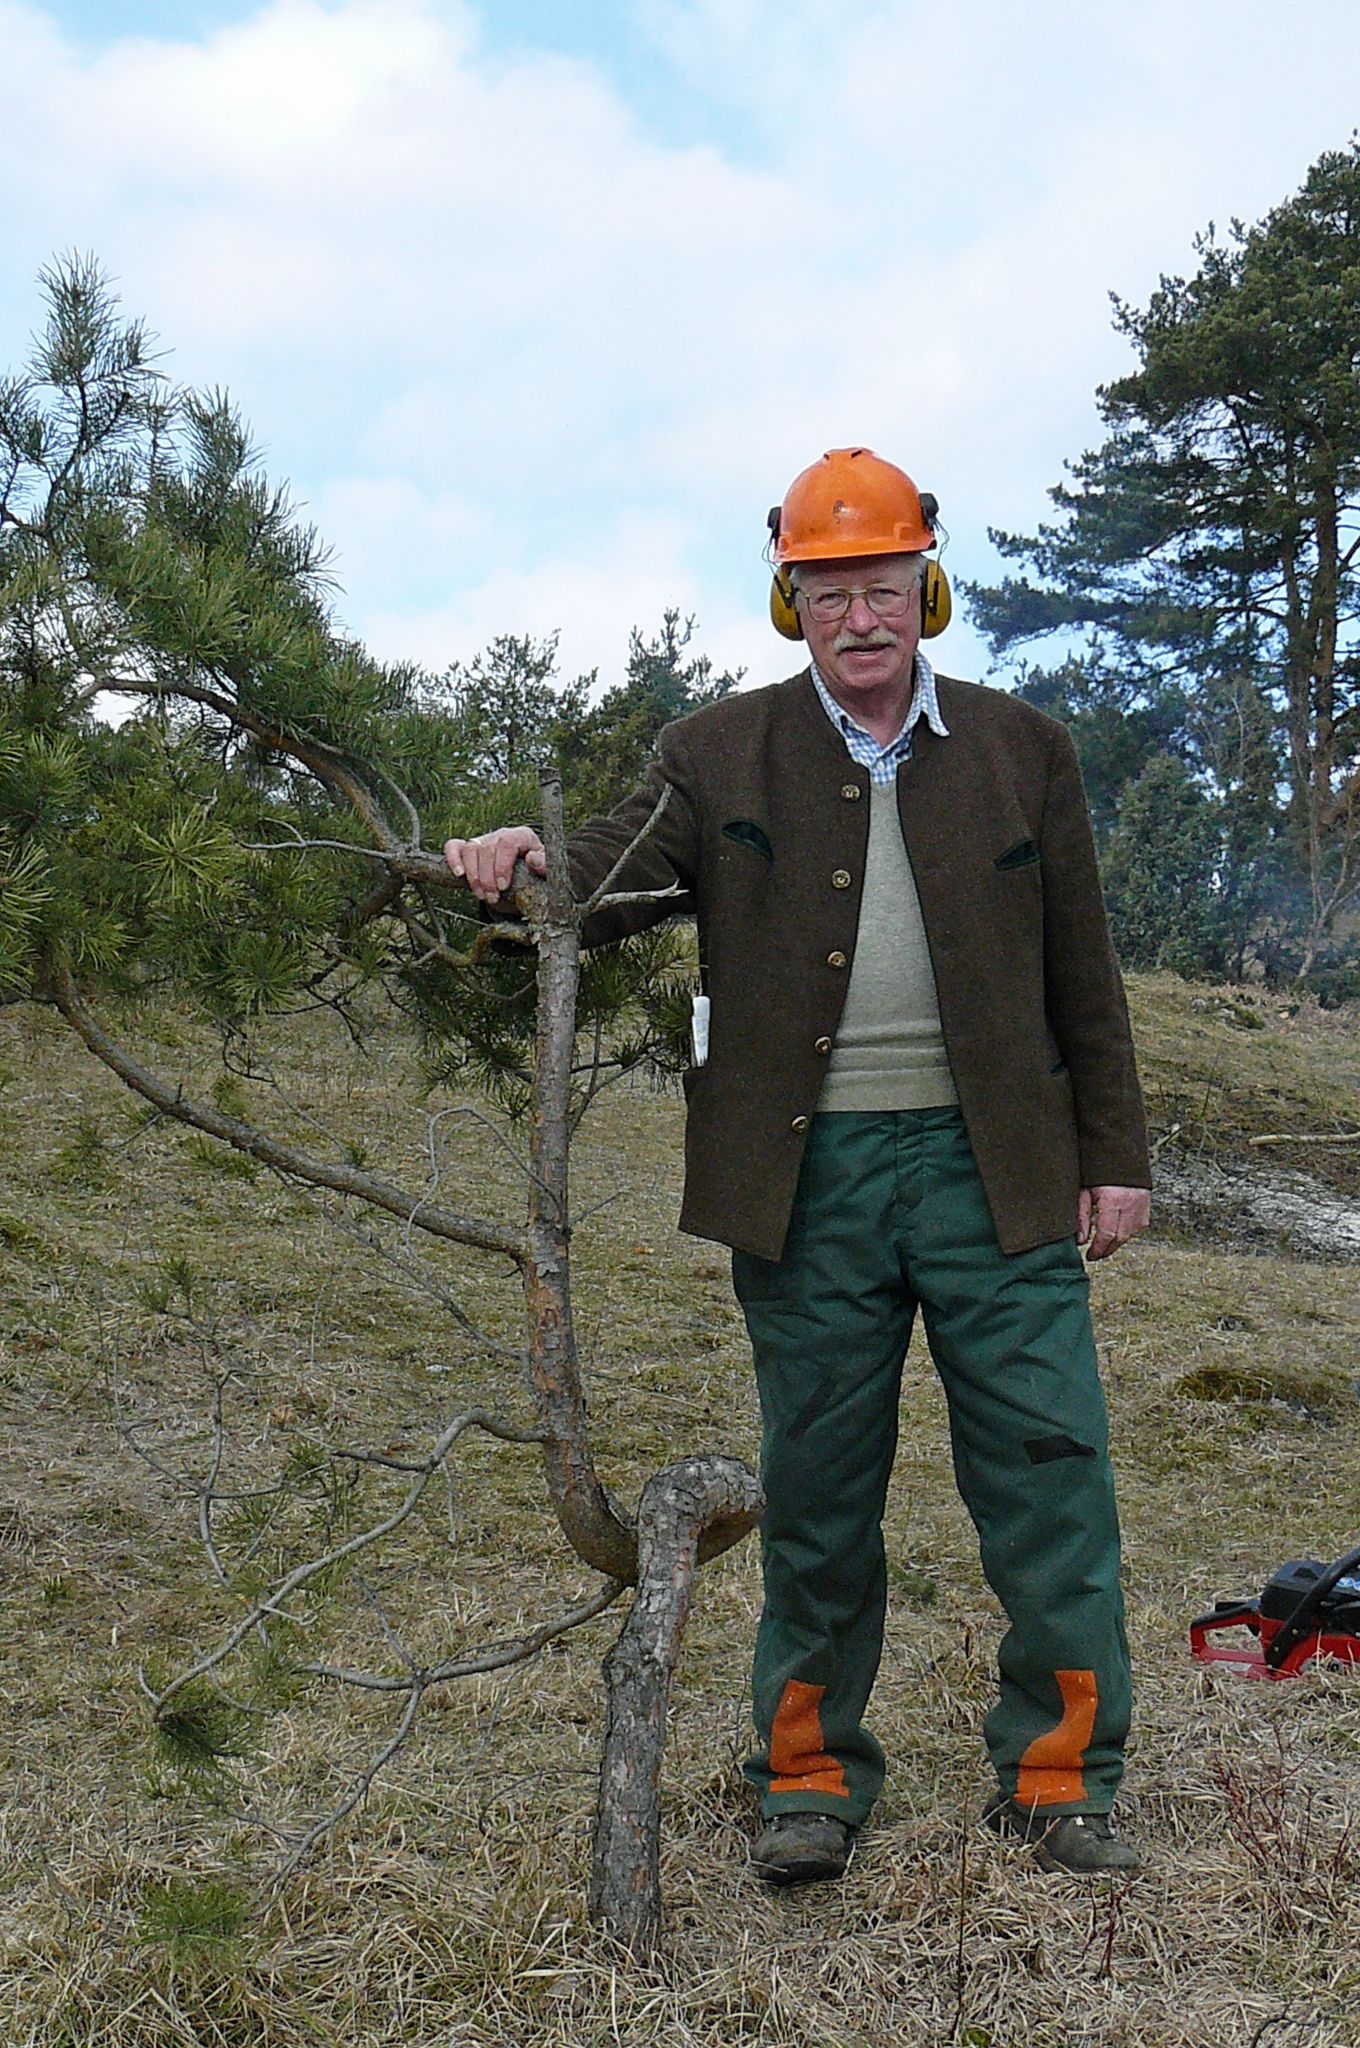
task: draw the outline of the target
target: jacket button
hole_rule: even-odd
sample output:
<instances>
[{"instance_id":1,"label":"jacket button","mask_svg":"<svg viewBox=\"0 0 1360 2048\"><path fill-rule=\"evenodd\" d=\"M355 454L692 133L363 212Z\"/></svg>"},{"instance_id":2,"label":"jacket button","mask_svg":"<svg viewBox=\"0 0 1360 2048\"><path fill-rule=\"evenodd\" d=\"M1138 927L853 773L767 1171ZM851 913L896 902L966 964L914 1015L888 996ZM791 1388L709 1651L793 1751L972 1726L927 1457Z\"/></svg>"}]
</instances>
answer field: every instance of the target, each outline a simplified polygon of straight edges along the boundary
<instances>
[{"instance_id":1,"label":"jacket button","mask_svg":"<svg viewBox=\"0 0 1360 2048\"><path fill-rule=\"evenodd\" d=\"M841 794L846 801L859 801L862 794L860 787L852 782L842 785Z\"/></svg>"},{"instance_id":2,"label":"jacket button","mask_svg":"<svg viewBox=\"0 0 1360 2048\"><path fill-rule=\"evenodd\" d=\"M828 1036L821 1036L815 1042L815 1051L821 1055L829 1055L833 1047L833 1040Z\"/></svg>"},{"instance_id":3,"label":"jacket button","mask_svg":"<svg viewBox=\"0 0 1360 2048\"><path fill-rule=\"evenodd\" d=\"M833 887L840 890L850 887L852 879L850 872L842 868L834 871L831 879Z\"/></svg>"},{"instance_id":4,"label":"jacket button","mask_svg":"<svg viewBox=\"0 0 1360 2048\"><path fill-rule=\"evenodd\" d=\"M833 950L827 957L827 965L834 969L844 969L847 964L847 956L841 950Z\"/></svg>"},{"instance_id":5,"label":"jacket button","mask_svg":"<svg viewBox=\"0 0 1360 2048\"><path fill-rule=\"evenodd\" d=\"M810 1118L805 1115L800 1115L792 1119L790 1128L793 1133L801 1134L807 1131L810 1125Z\"/></svg>"}]
</instances>

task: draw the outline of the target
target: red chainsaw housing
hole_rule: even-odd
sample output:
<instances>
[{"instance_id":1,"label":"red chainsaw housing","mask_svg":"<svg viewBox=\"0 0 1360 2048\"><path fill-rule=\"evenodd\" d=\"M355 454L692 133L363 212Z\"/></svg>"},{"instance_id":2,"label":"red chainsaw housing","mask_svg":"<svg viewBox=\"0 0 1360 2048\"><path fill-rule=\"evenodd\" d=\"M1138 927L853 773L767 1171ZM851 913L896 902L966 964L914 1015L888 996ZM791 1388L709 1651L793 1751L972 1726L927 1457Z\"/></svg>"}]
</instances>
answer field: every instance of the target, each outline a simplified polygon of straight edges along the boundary
<instances>
[{"instance_id":1,"label":"red chainsaw housing","mask_svg":"<svg viewBox=\"0 0 1360 2048\"><path fill-rule=\"evenodd\" d=\"M1285 1622L1262 1615L1256 1602L1237 1602L1197 1619L1190 1627L1191 1650L1197 1660L1206 1664L1227 1664L1247 1678L1276 1680L1298 1674L1307 1664L1317 1659L1331 1659L1345 1663L1360 1663L1360 1636L1316 1630L1302 1636L1276 1665L1267 1662L1266 1652ZM1250 1643L1210 1644L1209 1636L1231 1629L1245 1629L1252 1639Z\"/></svg>"}]
</instances>

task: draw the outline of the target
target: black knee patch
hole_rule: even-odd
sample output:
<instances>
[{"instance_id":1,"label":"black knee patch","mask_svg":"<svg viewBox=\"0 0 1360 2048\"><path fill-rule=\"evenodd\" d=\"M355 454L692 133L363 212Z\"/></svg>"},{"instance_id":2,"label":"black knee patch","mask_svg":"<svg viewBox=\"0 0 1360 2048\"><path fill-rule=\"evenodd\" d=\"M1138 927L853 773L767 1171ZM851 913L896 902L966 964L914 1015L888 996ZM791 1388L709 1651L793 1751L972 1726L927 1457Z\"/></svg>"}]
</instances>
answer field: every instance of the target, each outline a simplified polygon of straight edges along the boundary
<instances>
[{"instance_id":1,"label":"black knee patch","mask_svg":"<svg viewBox=\"0 0 1360 2048\"><path fill-rule=\"evenodd\" d=\"M787 1440L791 1442L801 1438L829 1403L833 1389L825 1382L819 1382L811 1394L786 1427L784 1434Z\"/></svg>"},{"instance_id":2,"label":"black knee patch","mask_svg":"<svg viewBox=\"0 0 1360 2048\"><path fill-rule=\"evenodd\" d=\"M1071 1458L1090 1458L1096 1455L1093 1447L1079 1442L1064 1434L1024 1440L1024 1448L1032 1464L1039 1465Z\"/></svg>"}]
</instances>

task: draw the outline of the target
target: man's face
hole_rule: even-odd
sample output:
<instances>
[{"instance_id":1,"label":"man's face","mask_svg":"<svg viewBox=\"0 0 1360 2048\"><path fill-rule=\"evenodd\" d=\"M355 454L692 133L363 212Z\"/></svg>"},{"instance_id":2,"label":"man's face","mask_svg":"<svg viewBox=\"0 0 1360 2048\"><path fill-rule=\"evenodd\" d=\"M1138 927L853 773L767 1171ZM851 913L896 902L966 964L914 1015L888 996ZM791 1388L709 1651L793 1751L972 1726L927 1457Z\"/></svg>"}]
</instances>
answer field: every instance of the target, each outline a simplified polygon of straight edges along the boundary
<instances>
[{"instance_id":1,"label":"man's face","mask_svg":"<svg viewBox=\"0 0 1360 2048\"><path fill-rule=\"evenodd\" d=\"M856 699L910 685L921 626L920 558L912 555L879 555L797 565L795 573L798 613L810 652L831 694L851 710ZM844 615L832 621L819 621L813 613L817 593L843 592L856 590ZM893 592L909 600L904 614L884 617L875 612L863 592Z\"/></svg>"}]
</instances>

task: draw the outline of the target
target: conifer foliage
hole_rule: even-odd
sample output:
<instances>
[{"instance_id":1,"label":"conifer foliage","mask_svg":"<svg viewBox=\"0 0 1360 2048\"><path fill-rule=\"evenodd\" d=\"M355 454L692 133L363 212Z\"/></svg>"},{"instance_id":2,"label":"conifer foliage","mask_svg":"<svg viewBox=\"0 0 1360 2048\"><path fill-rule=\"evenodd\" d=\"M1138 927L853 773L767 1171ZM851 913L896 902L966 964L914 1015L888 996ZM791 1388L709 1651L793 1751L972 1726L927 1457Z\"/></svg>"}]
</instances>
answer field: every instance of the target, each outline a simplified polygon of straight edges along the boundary
<instances>
[{"instance_id":1,"label":"conifer foliage","mask_svg":"<svg viewBox=\"0 0 1360 2048\"><path fill-rule=\"evenodd\" d=\"M556 641L508 635L441 677L376 661L335 624L326 548L264 471L228 397L177 389L92 262L68 258L43 274L49 321L26 371L0 384L0 995L40 991L56 955L110 991L133 992L169 983L232 1030L267 1012L320 1002L347 1011L363 989L379 983L422 1032L435 1078L481 1081L511 1110L526 1103L534 1023L533 975L503 948L460 975L455 968L481 928L467 899L434 891L446 878L433 852L453 825L472 832L538 813L538 769L565 753L580 780L593 770L590 744L623 722L587 711L587 677L563 687L556 678ZM666 1069L682 1062L679 939L664 930L583 966L581 1027L617 1038L602 1067L640 1058ZM689 707L708 665L682 661L688 635L669 614L656 648L634 633L635 665L644 653L671 678L667 716ZM630 772L640 764L634 719L613 749ZM382 856L415 848L400 888ZM632 670L620 692L633 710Z\"/></svg>"},{"instance_id":2,"label":"conifer foliage","mask_svg":"<svg viewBox=\"0 0 1360 2048\"><path fill-rule=\"evenodd\" d=\"M1134 347L1136 367L1097 394L1108 438L1070 465L1070 480L1050 492L1059 517L1031 536L995 532L993 540L1022 573L968 593L995 651L1006 654L1056 632L1068 643L1067 670L1022 672L1024 693L1070 711L1082 753L1119 777L1112 807L1137 785L1150 753L1170 753L1187 766L1189 782L1161 779L1175 816L1192 819L1193 856L1207 830L1219 851L1203 881L1199 966L1217 968L1251 953L1272 971L1344 983L1360 895L1360 524L1360 140L1319 157L1298 192L1250 228L1235 220L1224 237L1210 228L1195 244L1200 266L1191 277L1165 276L1144 309L1115 300L1115 327ZM1142 759L1114 762L1107 745L1112 717L1135 721ZM1128 958L1147 959L1148 928L1123 929L1117 891L1112 906Z\"/></svg>"},{"instance_id":3,"label":"conifer foliage","mask_svg":"<svg viewBox=\"0 0 1360 2048\"><path fill-rule=\"evenodd\" d=\"M334 623L325 549L262 470L228 399L175 389L93 264L69 259L46 273L49 321L28 370L0 385L0 999L45 1002L150 1109L340 1205L366 1211L362 1242L410 1274L409 1237L492 1253L518 1277L524 1301L520 1419L473 1405L441 1426L424 1460L396 1465L410 1482L403 1501L261 1589L253 1563L234 1581L213 1546L208 1494L199 1527L234 1617L215 1646L164 1684L153 1705L162 1738L202 1732L202 1684L259 1640L280 1657L288 1597L392 1539L473 1431L535 1456L569 1555L597 1579L585 1598L468 1656L367 1674L309 1662L299 1672L401 1702L399 1717L342 1800L294 1841L279 1882L340 1825L408 1735L426 1695L473 1672L509 1668L640 1588L611 1660L591 1911L621 1939L646 1948L660 1916L657 1785L669 1687L695 1566L747 1534L762 1506L756 1478L734 1459L693 1456L654 1474L630 1513L597 1476L572 1318L569 1151L580 1118L602 1085L637 1066L666 1070L686 1060L685 941L665 925L581 963L582 907L572 898L560 777L534 774L585 706L584 687L555 687L555 645L511 637L441 679L375 661ZM366 1150L304 1113L264 1127L233 1077L250 1069L250 1034L265 1015L327 1005L358 1040L374 1000L403 1009L421 1036L430 1085L479 1083L509 1111L531 1110L522 1151L524 1220L478 1214L479 1188L445 1190L438 1167L406 1187L366 1164ZM525 813L530 798L542 808L547 878L515 877L516 931L484 924L436 851L455 823L466 833ZM200 1098L131 1043L157 990L216 1020L234 1084ZM670 614L655 658L673 684L670 709L711 679ZM417 1261L438 1301L476 1335L456 1296ZM311 1446L308 1465L351 1462L354 1449ZM290 1466L272 1492L300 1483Z\"/></svg>"}]
</instances>

